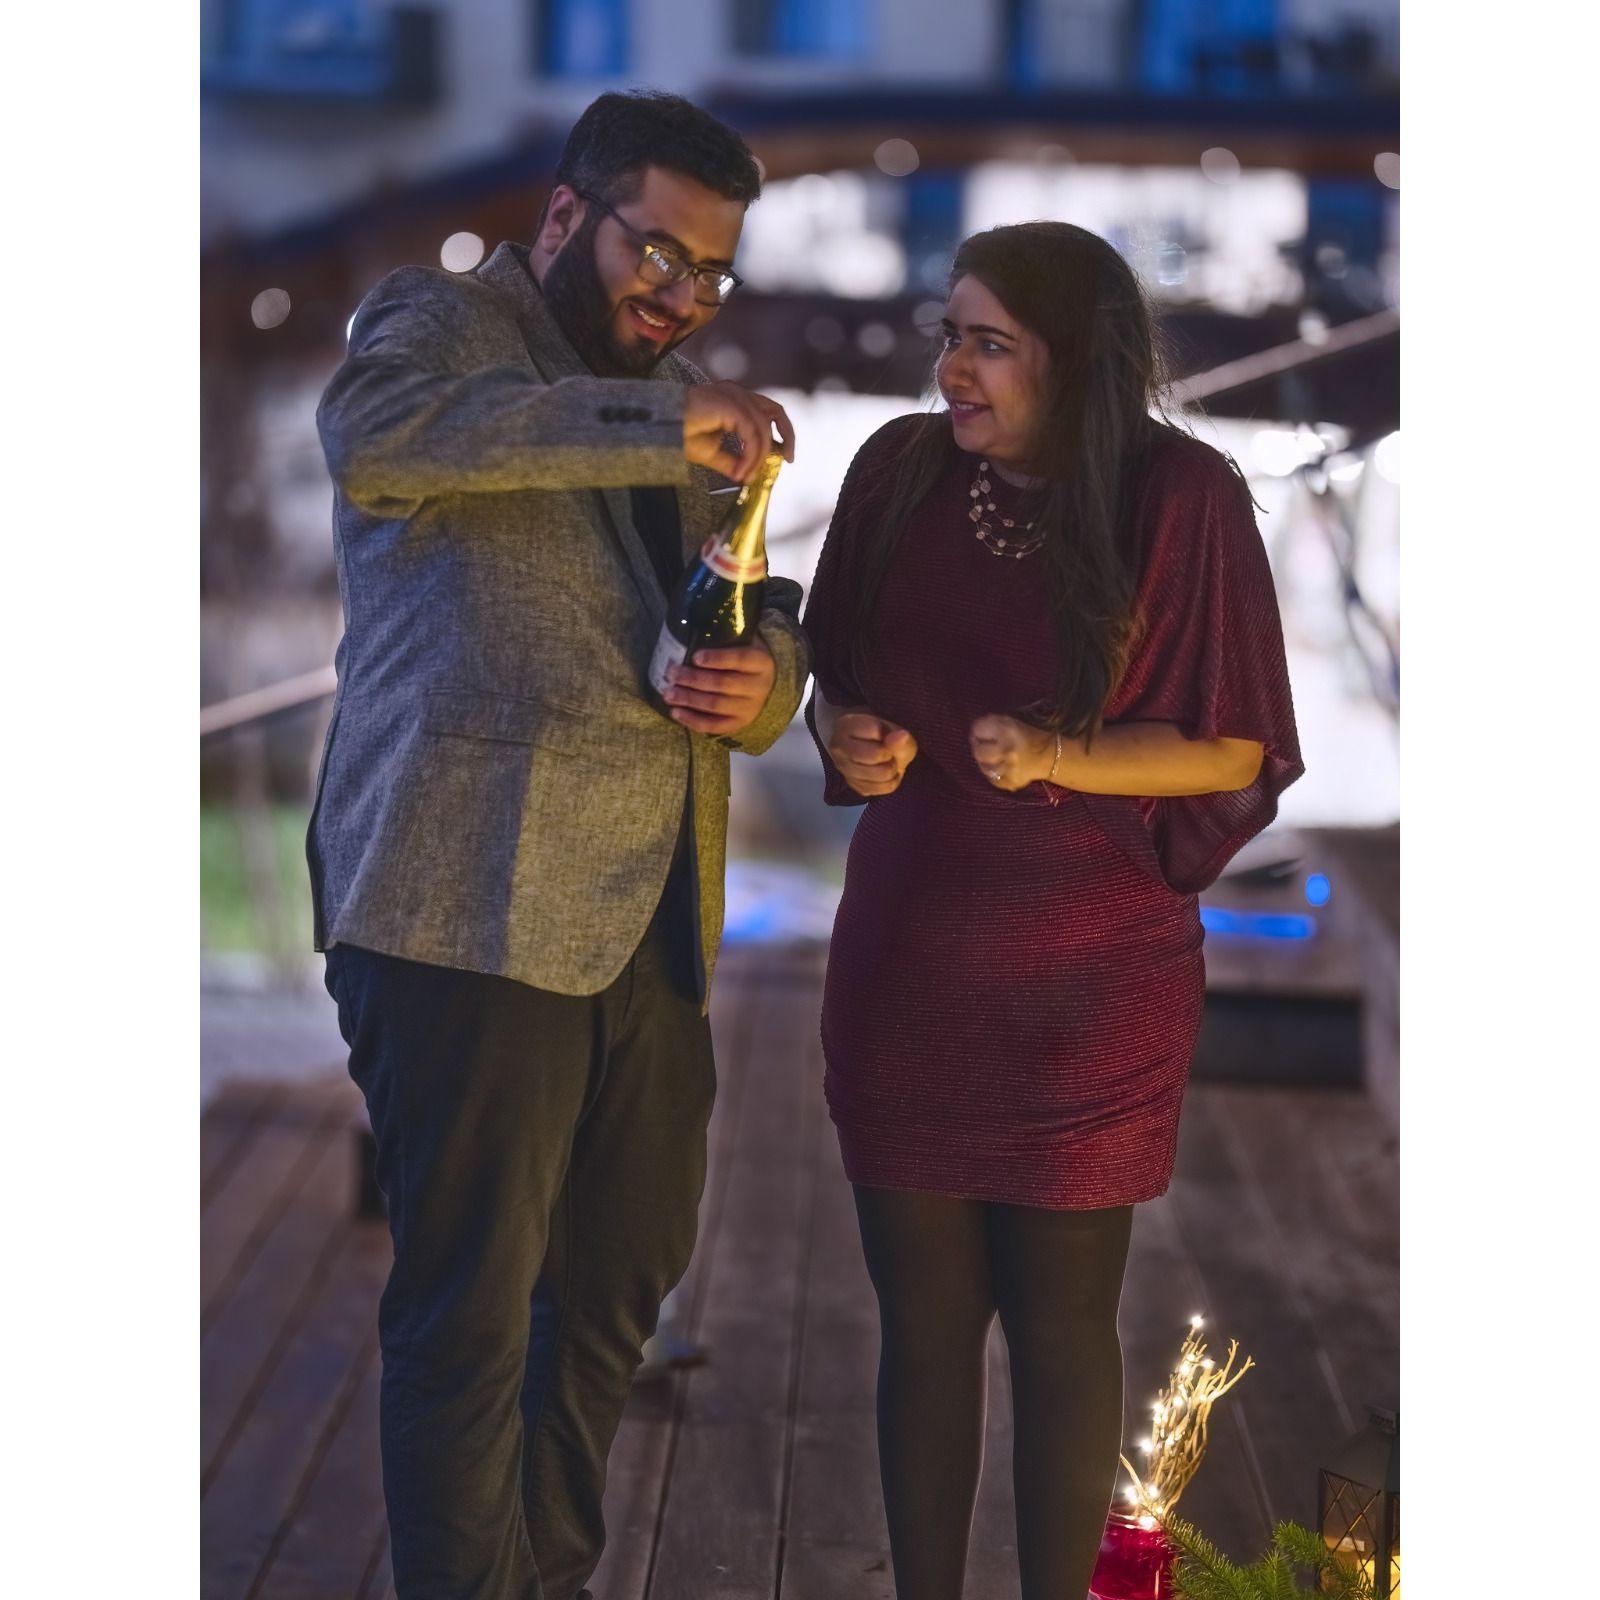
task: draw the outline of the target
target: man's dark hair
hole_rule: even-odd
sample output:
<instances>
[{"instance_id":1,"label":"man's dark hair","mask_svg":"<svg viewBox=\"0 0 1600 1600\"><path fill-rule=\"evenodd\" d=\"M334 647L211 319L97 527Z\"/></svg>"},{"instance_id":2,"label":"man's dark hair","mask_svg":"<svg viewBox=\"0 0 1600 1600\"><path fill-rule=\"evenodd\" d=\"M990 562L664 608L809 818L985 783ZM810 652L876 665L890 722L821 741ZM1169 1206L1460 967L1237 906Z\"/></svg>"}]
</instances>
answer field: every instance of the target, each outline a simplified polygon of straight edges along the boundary
<instances>
[{"instance_id":1,"label":"man's dark hair","mask_svg":"<svg viewBox=\"0 0 1600 1600\"><path fill-rule=\"evenodd\" d=\"M749 204L759 197L762 177L750 149L736 132L685 98L657 91L603 93L583 113L568 135L553 181L596 194L610 204L624 204L638 195L646 167L656 166L685 176L724 198Z\"/></svg>"}]
</instances>

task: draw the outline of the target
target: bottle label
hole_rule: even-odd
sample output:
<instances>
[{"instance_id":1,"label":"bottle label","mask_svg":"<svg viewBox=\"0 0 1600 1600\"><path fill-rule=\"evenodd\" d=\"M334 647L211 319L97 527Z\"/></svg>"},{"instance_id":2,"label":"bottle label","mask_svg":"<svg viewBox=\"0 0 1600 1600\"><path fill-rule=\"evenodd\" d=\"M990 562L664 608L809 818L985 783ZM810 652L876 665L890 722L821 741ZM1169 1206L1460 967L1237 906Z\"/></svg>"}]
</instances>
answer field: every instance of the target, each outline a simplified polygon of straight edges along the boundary
<instances>
[{"instance_id":1,"label":"bottle label","mask_svg":"<svg viewBox=\"0 0 1600 1600\"><path fill-rule=\"evenodd\" d=\"M740 560L725 543L713 536L702 547L701 558L712 572L732 582L749 584L766 578L767 564L764 556L748 561Z\"/></svg>"},{"instance_id":2,"label":"bottle label","mask_svg":"<svg viewBox=\"0 0 1600 1600\"><path fill-rule=\"evenodd\" d=\"M663 624L651 661L648 674L649 682L658 694L662 694L668 686L666 676L668 669L682 663L687 653L685 645L675 638L668 625Z\"/></svg>"}]
</instances>

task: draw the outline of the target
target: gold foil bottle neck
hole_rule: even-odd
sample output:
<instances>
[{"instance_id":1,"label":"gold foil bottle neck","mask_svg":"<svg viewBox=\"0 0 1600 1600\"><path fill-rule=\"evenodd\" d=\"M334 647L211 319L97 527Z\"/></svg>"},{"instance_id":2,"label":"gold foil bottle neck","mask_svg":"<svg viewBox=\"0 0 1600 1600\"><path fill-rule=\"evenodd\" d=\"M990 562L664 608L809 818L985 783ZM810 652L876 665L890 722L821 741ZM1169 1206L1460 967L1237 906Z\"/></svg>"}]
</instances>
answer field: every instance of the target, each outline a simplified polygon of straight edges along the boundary
<instances>
[{"instance_id":1,"label":"gold foil bottle neck","mask_svg":"<svg viewBox=\"0 0 1600 1600\"><path fill-rule=\"evenodd\" d=\"M742 565L760 564L765 569L765 528L768 507L773 487L783 464L783 456L770 451L756 477L742 488L736 502L733 521L723 541L731 557Z\"/></svg>"}]
</instances>

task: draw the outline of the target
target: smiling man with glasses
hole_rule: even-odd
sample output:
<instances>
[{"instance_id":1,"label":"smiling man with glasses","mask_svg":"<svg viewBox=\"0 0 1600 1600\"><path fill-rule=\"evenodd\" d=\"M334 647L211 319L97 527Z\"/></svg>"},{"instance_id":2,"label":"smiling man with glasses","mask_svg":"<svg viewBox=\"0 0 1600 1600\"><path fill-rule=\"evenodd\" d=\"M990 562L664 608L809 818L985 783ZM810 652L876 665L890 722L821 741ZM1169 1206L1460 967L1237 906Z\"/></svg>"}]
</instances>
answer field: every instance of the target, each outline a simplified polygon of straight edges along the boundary
<instances>
[{"instance_id":1,"label":"smiling man with glasses","mask_svg":"<svg viewBox=\"0 0 1600 1600\"><path fill-rule=\"evenodd\" d=\"M675 579L724 515L716 487L749 479L774 447L793 459L790 420L770 398L704 377L675 351L739 285L731 264L760 173L738 135L675 96L608 94L572 130L531 247L506 242L471 274L410 266L388 275L363 302L317 418L336 493L334 537L345 616L338 689L308 842L318 945L374 1129L396 1258L380 1312L382 1467L398 1600L575 1600L601 1556L606 1459L642 1349L693 1251L715 1080L706 1011L721 924L730 749L762 753L792 719L808 672L795 583L773 578L753 645L699 653L658 708L645 676Z\"/></svg>"}]
</instances>

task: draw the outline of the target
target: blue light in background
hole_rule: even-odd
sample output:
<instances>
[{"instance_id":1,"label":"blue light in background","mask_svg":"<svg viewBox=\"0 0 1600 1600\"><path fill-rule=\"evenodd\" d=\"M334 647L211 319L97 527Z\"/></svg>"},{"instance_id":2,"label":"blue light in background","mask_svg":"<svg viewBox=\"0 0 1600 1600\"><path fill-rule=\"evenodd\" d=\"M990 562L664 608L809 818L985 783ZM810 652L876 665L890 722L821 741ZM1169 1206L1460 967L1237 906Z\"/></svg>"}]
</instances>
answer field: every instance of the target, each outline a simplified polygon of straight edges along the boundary
<instances>
[{"instance_id":1,"label":"blue light in background","mask_svg":"<svg viewBox=\"0 0 1600 1600\"><path fill-rule=\"evenodd\" d=\"M1309 915L1290 913L1237 911L1213 906L1202 906L1200 910L1202 925L1208 934L1236 935L1277 940L1304 940L1313 936L1316 922Z\"/></svg>"},{"instance_id":2,"label":"blue light in background","mask_svg":"<svg viewBox=\"0 0 1600 1600\"><path fill-rule=\"evenodd\" d=\"M1328 903L1331 898L1331 882L1325 874L1313 873L1306 879L1304 890L1306 900L1312 907L1319 907Z\"/></svg>"}]
</instances>

